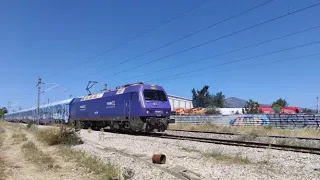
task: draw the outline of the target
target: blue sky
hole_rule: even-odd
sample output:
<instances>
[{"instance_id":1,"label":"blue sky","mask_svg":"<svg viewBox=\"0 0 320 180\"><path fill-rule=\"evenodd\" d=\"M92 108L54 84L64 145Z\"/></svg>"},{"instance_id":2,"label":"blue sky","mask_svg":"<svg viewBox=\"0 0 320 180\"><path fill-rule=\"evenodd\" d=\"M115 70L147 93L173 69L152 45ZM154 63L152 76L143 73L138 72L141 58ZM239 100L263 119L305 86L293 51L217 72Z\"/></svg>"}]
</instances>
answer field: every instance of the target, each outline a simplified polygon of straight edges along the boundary
<instances>
[{"instance_id":1,"label":"blue sky","mask_svg":"<svg viewBox=\"0 0 320 180\"><path fill-rule=\"evenodd\" d=\"M7 106L8 101L25 108L35 104L37 99L36 79L40 75L45 83L57 83L62 85L42 94L40 102L55 101L67 98L71 95L78 96L86 94L85 88L89 80L94 80L100 82L92 90L96 91L103 88L103 84L107 83L110 89L122 84L137 81L150 81L162 85L168 93L191 98L191 88L199 89L208 84L212 93L221 91L228 97L250 98L263 103L270 103L279 97L286 98L290 105L294 105L313 108L316 104L316 96L320 96L319 72L320 62L320 56L315 56L291 60L298 57L319 53L320 44L316 44L235 63L186 74L170 79L163 78L170 76L223 63L319 41L319 28L302 33L224 55L188 65L156 73L152 72L225 52L320 25L320 5L286 17L216 41L185 52L162 59L139 68L132 68L147 62L152 61L208 41L317 3L319 2L315 0L302 1L298 0L277 0L257 9L166 47L119 65L119 62L125 61L215 23L244 11L267 1L265 0L248 0L244 1L224 0L209 0L198 8L175 19L124 45L119 45L147 31L193 7L198 6L201 1L191 0L162 1L158 0L117 1L113 0L93 1L48 1L32 0L28 1L16 0L0 0L0 54L2 82L0 88L0 106ZM44 84L43 89L51 88L52 84ZM287 60L276 63L279 60ZM114 47L111 51L105 52Z\"/></svg>"}]
</instances>

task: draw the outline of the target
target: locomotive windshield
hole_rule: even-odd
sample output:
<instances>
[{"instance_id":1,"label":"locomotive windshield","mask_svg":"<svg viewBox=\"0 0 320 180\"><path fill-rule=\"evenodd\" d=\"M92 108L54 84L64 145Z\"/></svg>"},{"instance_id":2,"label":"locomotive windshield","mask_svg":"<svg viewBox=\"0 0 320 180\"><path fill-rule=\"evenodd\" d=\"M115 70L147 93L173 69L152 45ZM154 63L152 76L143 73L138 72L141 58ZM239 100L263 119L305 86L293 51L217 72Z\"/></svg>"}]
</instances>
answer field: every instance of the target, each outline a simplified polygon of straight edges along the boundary
<instances>
[{"instance_id":1,"label":"locomotive windshield","mask_svg":"<svg viewBox=\"0 0 320 180\"><path fill-rule=\"evenodd\" d=\"M166 96L164 92L159 90L144 90L144 96L145 100L150 100L163 101L167 101L167 100Z\"/></svg>"}]
</instances>

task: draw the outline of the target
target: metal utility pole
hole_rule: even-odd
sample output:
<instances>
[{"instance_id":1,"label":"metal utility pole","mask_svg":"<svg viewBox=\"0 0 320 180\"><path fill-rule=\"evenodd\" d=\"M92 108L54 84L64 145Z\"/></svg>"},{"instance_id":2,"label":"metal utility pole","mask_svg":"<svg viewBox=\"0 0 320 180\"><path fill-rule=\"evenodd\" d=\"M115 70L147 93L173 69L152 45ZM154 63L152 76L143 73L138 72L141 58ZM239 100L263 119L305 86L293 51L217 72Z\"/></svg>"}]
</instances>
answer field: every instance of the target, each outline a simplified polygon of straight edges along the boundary
<instances>
[{"instance_id":1,"label":"metal utility pole","mask_svg":"<svg viewBox=\"0 0 320 180\"><path fill-rule=\"evenodd\" d=\"M50 100L49 98L48 101L48 105L50 101Z\"/></svg>"},{"instance_id":2,"label":"metal utility pole","mask_svg":"<svg viewBox=\"0 0 320 180\"><path fill-rule=\"evenodd\" d=\"M319 106L319 97L317 97L317 113L320 113Z\"/></svg>"},{"instance_id":3,"label":"metal utility pole","mask_svg":"<svg viewBox=\"0 0 320 180\"><path fill-rule=\"evenodd\" d=\"M11 108L11 103L13 102L9 101L8 100L8 105L7 109L9 113L9 109Z\"/></svg>"},{"instance_id":4,"label":"metal utility pole","mask_svg":"<svg viewBox=\"0 0 320 180\"><path fill-rule=\"evenodd\" d=\"M39 126L40 112L40 100L41 88L42 80L40 76L38 78L37 88L38 86L38 94L37 109L37 121L39 122L37 122Z\"/></svg>"}]
</instances>

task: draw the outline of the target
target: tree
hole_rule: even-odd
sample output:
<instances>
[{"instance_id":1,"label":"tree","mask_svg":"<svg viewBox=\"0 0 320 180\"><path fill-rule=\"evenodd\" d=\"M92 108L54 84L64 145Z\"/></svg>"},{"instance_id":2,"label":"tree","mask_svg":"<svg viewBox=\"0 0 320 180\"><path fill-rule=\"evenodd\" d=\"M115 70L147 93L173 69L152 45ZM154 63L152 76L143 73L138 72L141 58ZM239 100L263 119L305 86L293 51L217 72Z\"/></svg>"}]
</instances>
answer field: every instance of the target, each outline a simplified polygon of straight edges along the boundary
<instances>
[{"instance_id":1,"label":"tree","mask_svg":"<svg viewBox=\"0 0 320 180\"><path fill-rule=\"evenodd\" d=\"M192 89L193 99L193 105L194 107L198 107L207 108L207 107L214 108L222 108L224 107L224 103L225 95L221 92L216 93L215 95L211 95L208 89L209 89L209 86L205 85L200 91L198 90Z\"/></svg>"},{"instance_id":2,"label":"tree","mask_svg":"<svg viewBox=\"0 0 320 180\"><path fill-rule=\"evenodd\" d=\"M244 108L243 112L245 112L247 114L263 114L263 112L261 108L260 109L260 104L256 101L254 101L250 99L249 98L249 102L248 100L247 103Z\"/></svg>"},{"instance_id":3,"label":"tree","mask_svg":"<svg viewBox=\"0 0 320 180\"><path fill-rule=\"evenodd\" d=\"M0 108L0 118L2 118L4 114L8 113L8 111L6 107L2 107L4 108Z\"/></svg>"},{"instance_id":4,"label":"tree","mask_svg":"<svg viewBox=\"0 0 320 180\"><path fill-rule=\"evenodd\" d=\"M200 90L196 90L193 88L192 90L193 98L192 102L193 100L193 106L196 107L200 107L204 108L209 106L212 100L212 98L208 90L209 88L210 87L206 85L199 91Z\"/></svg>"},{"instance_id":5,"label":"tree","mask_svg":"<svg viewBox=\"0 0 320 180\"><path fill-rule=\"evenodd\" d=\"M285 99L279 98L279 99L275 101L272 103L272 107L276 107L281 108L289 106L288 105L287 101Z\"/></svg>"},{"instance_id":6,"label":"tree","mask_svg":"<svg viewBox=\"0 0 320 180\"><path fill-rule=\"evenodd\" d=\"M301 110L303 111L301 112L306 113L312 113L313 111L311 109L305 108Z\"/></svg>"},{"instance_id":7,"label":"tree","mask_svg":"<svg viewBox=\"0 0 320 180\"><path fill-rule=\"evenodd\" d=\"M224 103L225 95L224 96L222 92L219 92L217 93L213 96L212 97L212 101L213 101L212 103L215 107L222 108L224 107Z\"/></svg>"}]
</instances>

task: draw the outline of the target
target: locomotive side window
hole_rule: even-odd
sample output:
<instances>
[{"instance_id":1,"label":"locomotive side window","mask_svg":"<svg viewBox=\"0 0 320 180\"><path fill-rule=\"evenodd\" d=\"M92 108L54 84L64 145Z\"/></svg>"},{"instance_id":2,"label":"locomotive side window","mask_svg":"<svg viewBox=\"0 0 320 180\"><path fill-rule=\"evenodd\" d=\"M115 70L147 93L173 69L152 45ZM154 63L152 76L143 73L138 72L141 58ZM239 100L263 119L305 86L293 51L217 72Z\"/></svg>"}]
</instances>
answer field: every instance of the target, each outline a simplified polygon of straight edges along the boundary
<instances>
[{"instance_id":1,"label":"locomotive side window","mask_svg":"<svg viewBox=\"0 0 320 180\"><path fill-rule=\"evenodd\" d=\"M163 101L167 101L167 100L166 96L164 92L159 90L144 90L144 96L145 100L150 100Z\"/></svg>"}]
</instances>

